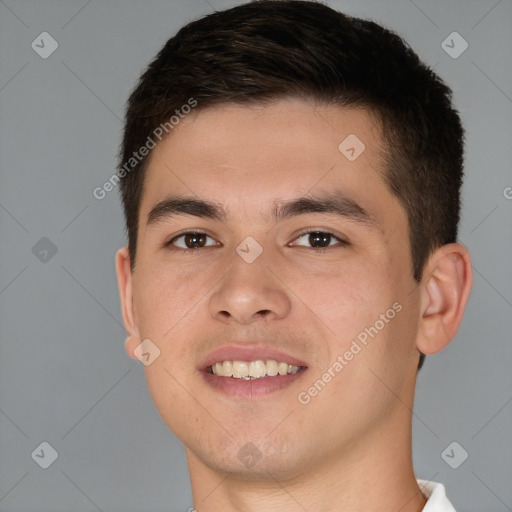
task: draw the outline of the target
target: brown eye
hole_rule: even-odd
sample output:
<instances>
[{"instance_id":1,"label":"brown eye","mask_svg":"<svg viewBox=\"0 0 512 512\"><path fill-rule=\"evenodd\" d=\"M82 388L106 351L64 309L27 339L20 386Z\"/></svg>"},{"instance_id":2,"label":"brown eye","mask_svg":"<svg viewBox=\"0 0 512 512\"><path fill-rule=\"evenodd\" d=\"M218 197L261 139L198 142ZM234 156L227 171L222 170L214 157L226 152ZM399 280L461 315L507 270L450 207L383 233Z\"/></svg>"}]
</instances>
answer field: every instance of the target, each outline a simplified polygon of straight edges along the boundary
<instances>
[{"instance_id":1,"label":"brown eye","mask_svg":"<svg viewBox=\"0 0 512 512\"><path fill-rule=\"evenodd\" d=\"M205 245L206 241L206 236L207 235L198 233L199 234L193 233L195 234L188 234L184 235L184 242L188 249L189 248L193 248L202 247Z\"/></svg>"},{"instance_id":2,"label":"brown eye","mask_svg":"<svg viewBox=\"0 0 512 512\"><path fill-rule=\"evenodd\" d=\"M169 243L169 245L173 245L182 249L197 249L209 246L215 245L215 242L209 236L204 233L200 232L188 232L180 235L172 239ZM208 239L210 239L212 243L208 243Z\"/></svg>"},{"instance_id":3,"label":"brown eye","mask_svg":"<svg viewBox=\"0 0 512 512\"><path fill-rule=\"evenodd\" d=\"M338 245L344 246L348 245L348 243L332 234L332 233L320 231L310 231L312 232L307 232L298 237L296 242L293 244L299 246L310 247L314 249L321 249Z\"/></svg>"},{"instance_id":4,"label":"brown eye","mask_svg":"<svg viewBox=\"0 0 512 512\"><path fill-rule=\"evenodd\" d=\"M330 245L332 234L319 232L309 233L308 241L312 246L317 247L326 247Z\"/></svg>"}]
</instances>

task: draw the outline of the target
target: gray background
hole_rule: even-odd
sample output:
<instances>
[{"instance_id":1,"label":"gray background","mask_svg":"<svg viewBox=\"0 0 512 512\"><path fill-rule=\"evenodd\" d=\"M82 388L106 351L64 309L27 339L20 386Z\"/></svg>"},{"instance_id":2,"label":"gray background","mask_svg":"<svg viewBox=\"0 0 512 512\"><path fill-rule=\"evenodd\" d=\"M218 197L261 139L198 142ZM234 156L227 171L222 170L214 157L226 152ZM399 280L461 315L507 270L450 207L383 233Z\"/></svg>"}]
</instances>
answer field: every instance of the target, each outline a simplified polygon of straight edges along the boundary
<instances>
[{"instance_id":1,"label":"gray background","mask_svg":"<svg viewBox=\"0 0 512 512\"><path fill-rule=\"evenodd\" d=\"M0 511L185 511L192 506L184 450L159 418L147 391L142 367L123 353L124 337L114 271L114 253L125 241L117 189L100 202L91 193L114 173L125 101L139 74L169 37L185 22L214 10L242 3L222 0L130 1L54 1L0 0L0 171L0 323L2 331L0 367ZM369 17L399 32L453 89L467 132L467 159L461 239L471 251L476 279L462 327L454 342L441 354L429 358L420 374L414 418L414 461L418 477L444 482L457 511L512 511L512 371L511 319L512 315L512 188L512 63L512 4L509 0L453 1L332 1L327 3L348 13ZM58 459L47 469L42 469L30 455L45 440L58 452ZM48 59L42 59L30 46L46 30L60 45ZM455 60L440 45L455 30L470 44L467 50ZM470 456L458 469L452 469L440 455L453 440L459 443L451 460L461 459L464 448ZM47 241L37 242L47 236L58 250L44 254Z\"/></svg>"}]
</instances>

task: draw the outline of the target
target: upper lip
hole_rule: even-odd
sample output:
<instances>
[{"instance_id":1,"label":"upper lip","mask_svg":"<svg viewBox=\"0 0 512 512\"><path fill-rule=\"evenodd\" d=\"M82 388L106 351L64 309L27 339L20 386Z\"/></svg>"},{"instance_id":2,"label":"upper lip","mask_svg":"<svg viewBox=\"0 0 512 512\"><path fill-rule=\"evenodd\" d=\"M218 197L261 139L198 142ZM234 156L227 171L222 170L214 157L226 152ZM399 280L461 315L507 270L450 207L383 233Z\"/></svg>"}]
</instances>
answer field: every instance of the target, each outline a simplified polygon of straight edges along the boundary
<instances>
[{"instance_id":1,"label":"upper lip","mask_svg":"<svg viewBox=\"0 0 512 512\"><path fill-rule=\"evenodd\" d=\"M201 370L205 370L209 367L218 362L227 361L243 361L247 362L259 360L274 360L278 362L283 362L297 366L307 367L305 362L284 352L280 351L268 346L241 346L231 345L218 348L210 353L203 361L200 366Z\"/></svg>"}]
</instances>

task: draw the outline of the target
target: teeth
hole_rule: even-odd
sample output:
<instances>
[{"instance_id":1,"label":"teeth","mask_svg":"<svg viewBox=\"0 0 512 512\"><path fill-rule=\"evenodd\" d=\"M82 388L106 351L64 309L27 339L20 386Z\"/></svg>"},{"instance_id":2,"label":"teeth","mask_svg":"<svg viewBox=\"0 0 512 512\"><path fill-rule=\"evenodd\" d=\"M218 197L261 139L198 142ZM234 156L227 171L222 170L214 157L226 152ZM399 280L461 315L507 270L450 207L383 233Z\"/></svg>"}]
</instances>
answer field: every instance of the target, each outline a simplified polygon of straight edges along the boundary
<instances>
[{"instance_id":1,"label":"teeth","mask_svg":"<svg viewBox=\"0 0 512 512\"><path fill-rule=\"evenodd\" d=\"M256 360L258 361L253 361L249 363L249 376L255 378L259 378L265 376L267 372L267 369L265 363L261 360Z\"/></svg>"},{"instance_id":2,"label":"teeth","mask_svg":"<svg viewBox=\"0 0 512 512\"><path fill-rule=\"evenodd\" d=\"M222 364L222 373L218 373L218 374L223 375L227 377L229 377L233 376L233 365L231 361L224 361Z\"/></svg>"},{"instance_id":3,"label":"teeth","mask_svg":"<svg viewBox=\"0 0 512 512\"><path fill-rule=\"evenodd\" d=\"M278 371L279 375L285 375L288 373L288 369L289 365L286 363L280 362L278 365Z\"/></svg>"},{"instance_id":4,"label":"teeth","mask_svg":"<svg viewBox=\"0 0 512 512\"><path fill-rule=\"evenodd\" d=\"M271 376L275 376L278 375L278 363L274 360L267 360L266 365L267 371L267 375Z\"/></svg>"},{"instance_id":5,"label":"teeth","mask_svg":"<svg viewBox=\"0 0 512 512\"><path fill-rule=\"evenodd\" d=\"M274 360L265 361L261 360L247 362L241 361L224 361L215 363L211 367L212 373L218 376L230 377L247 380L257 379L268 376L273 376L291 374L299 371L301 367L282 362L278 362Z\"/></svg>"},{"instance_id":6,"label":"teeth","mask_svg":"<svg viewBox=\"0 0 512 512\"><path fill-rule=\"evenodd\" d=\"M232 365L233 371L233 375L231 375L235 378L240 378L247 377L249 376L249 372L248 363L239 361L234 361Z\"/></svg>"}]
</instances>

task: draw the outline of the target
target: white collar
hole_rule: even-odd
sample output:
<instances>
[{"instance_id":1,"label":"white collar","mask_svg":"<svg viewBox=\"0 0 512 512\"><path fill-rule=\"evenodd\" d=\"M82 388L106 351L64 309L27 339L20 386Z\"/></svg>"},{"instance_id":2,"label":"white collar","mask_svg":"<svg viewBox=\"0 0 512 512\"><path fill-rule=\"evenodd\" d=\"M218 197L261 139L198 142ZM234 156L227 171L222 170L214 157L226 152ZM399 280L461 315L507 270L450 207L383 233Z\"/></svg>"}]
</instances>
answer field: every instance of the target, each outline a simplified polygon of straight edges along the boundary
<instances>
[{"instance_id":1,"label":"white collar","mask_svg":"<svg viewBox=\"0 0 512 512\"><path fill-rule=\"evenodd\" d=\"M440 483L417 479L418 484L421 490L427 499L428 500L422 512L456 512L446 496L444 485Z\"/></svg>"}]
</instances>

